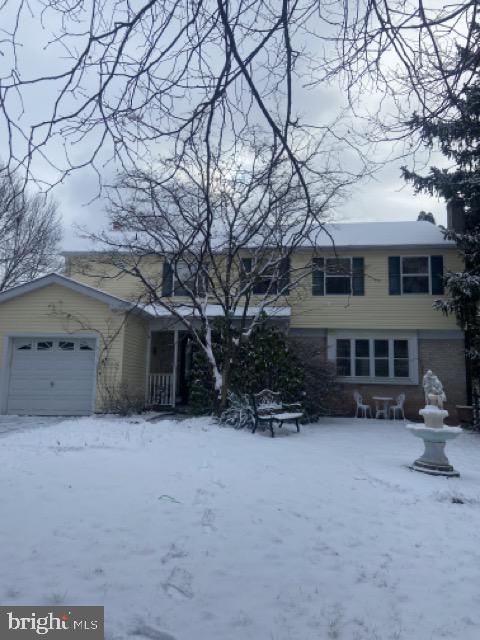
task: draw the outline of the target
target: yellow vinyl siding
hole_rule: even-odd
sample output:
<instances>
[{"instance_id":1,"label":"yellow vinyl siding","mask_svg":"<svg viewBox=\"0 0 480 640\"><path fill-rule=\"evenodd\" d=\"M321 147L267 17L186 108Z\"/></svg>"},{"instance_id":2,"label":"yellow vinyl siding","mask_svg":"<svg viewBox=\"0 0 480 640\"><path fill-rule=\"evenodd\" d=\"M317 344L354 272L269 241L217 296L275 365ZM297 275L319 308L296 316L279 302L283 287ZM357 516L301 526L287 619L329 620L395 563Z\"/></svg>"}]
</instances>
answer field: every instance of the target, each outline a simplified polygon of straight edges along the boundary
<instances>
[{"instance_id":1,"label":"yellow vinyl siding","mask_svg":"<svg viewBox=\"0 0 480 640\"><path fill-rule=\"evenodd\" d=\"M288 299L281 298L275 304L291 306L291 328L426 329L448 330L457 328L454 316L446 317L431 306L438 296L428 294L388 295L388 256L443 255L445 271L462 269L462 263L455 248L428 248L416 247L409 249L395 248L338 249L337 256L363 257L365 262L365 296L327 295L313 297L311 287L311 274L307 275L300 285L293 289ZM117 267L103 263L98 266L93 261L96 257L84 258L70 257L67 261L67 275L75 279L125 299L138 300L142 293L140 281L132 276L120 275ZM305 250L296 252L291 258L292 280L301 267L308 263L314 253ZM156 278L161 292L162 259L152 257L144 259L149 273ZM333 250L317 250L315 256L334 257ZM101 269L104 274L104 278L89 276L84 272L99 273ZM255 305L260 300L253 297L250 305ZM182 302L183 298L177 297L175 301Z\"/></svg>"},{"instance_id":2,"label":"yellow vinyl siding","mask_svg":"<svg viewBox=\"0 0 480 640\"><path fill-rule=\"evenodd\" d=\"M122 370L122 382L126 385L127 391L132 397L145 399L146 383L147 347L149 328L148 321L130 313L126 318L124 332L123 365Z\"/></svg>"},{"instance_id":3,"label":"yellow vinyl siding","mask_svg":"<svg viewBox=\"0 0 480 640\"><path fill-rule=\"evenodd\" d=\"M125 300L136 302L143 298L145 291L140 280L129 274L122 273L117 265L107 262L108 259L93 256L82 258L73 256L67 257L65 275L87 285L101 290ZM142 270L148 274L154 284L161 289L162 261L157 258L143 258L142 263Z\"/></svg>"},{"instance_id":4,"label":"yellow vinyl siding","mask_svg":"<svg viewBox=\"0 0 480 640\"><path fill-rule=\"evenodd\" d=\"M388 256L413 256L444 255L444 272L461 269L461 263L456 250L424 249L416 247L412 249L368 249L351 251L342 249L338 251L338 256L365 257L365 294L361 296L333 295L313 296L311 292L311 276L306 277L304 283L288 298L292 311L291 328L374 329L455 329L457 325L453 316L447 317L432 307L434 300L442 296L422 294L389 295L388 282ZM311 256L299 253L291 260L294 269L307 262ZM334 256L331 251L323 253L319 251L314 255Z\"/></svg>"},{"instance_id":5,"label":"yellow vinyl siding","mask_svg":"<svg viewBox=\"0 0 480 640\"><path fill-rule=\"evenodd\" d=\"M0 363L3 363L4 337L10 334L21 333L30 334L79 333L97 333L99 337L99 355L104 365L99 364L100 375L97 381L96 410L102 410L105 400L106 390L118 385L122 368L124 320L125 313L111 311L106 304L58 285L53 284L9 300L0 305ZM108 359L106 359L102 344L109 344Z\"/></svg>"}]
</instances>

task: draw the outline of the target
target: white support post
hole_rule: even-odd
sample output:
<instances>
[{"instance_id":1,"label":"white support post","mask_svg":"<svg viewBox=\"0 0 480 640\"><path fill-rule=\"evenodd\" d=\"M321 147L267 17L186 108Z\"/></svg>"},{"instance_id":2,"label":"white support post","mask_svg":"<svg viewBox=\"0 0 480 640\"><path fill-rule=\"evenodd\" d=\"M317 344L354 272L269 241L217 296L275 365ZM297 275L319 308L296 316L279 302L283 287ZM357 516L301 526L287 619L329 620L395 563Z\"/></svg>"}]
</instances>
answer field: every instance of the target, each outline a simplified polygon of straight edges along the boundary
<instances>
[{"instance_id":1,"label":"white support post","mask_svg":"<svg viewBox=\"0 0 480 640\"><path fill-rule=\"evenodd\" d=\"M149 327L146 343L146 362L145 385L145 401L147 405L151 401L150 394L150 376L151 354L152 331Z\"/></svg>"},{"instance_id":2,"label":"white support post","mask_svg":"<svg viewBox=\"0 0 480 640\"><path fill-rule=\"evenodd\" d=\"M174 329L174 353L173 366L172 389L172 407L176 407L177 385L177 380L178 358L178 329Z\"/></svg>"}]
</instances>

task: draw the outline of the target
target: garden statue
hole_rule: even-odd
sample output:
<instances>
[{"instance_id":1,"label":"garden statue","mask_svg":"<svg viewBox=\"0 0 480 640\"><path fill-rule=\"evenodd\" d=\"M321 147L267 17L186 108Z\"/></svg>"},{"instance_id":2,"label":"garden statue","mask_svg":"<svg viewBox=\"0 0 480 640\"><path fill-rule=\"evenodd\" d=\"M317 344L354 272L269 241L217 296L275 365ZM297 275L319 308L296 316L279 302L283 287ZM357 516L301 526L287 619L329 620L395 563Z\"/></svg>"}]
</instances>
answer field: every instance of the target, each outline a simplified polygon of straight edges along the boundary
<instances>
[{"instance_id":1,"label":"garden statue","mask_svg":"<svg viewBox=\"0 0 480 640\"><path fill-rule=\"evenodd\" d=\"M441 409L443 408L443 404L446 400L446 396L444 392L442 383L437 376L433 374L432 370L428 370L423 378L423 387L425 395L425 404L439 407Z\"/></svg>"},{"instance_id":2,"label":"garden statue","mask_svg":"<svg viewBox=\"0 0 480 640\"><path fill-rule=\"evenodd\" d=\"M463 430L458 427L447 427L443 422L449 412L443 409L443 403L446 399L442 383L432 371L428 370L422 379L425 396L425 407L418 412L424 418L424 424L406 424L407 429L415 436L423 439L425 448L423 455L414 462L410 469L434 475L453 476L460 476L450 463L445 453L446 442L457 437Z\"/></svg>"}]
</instances>

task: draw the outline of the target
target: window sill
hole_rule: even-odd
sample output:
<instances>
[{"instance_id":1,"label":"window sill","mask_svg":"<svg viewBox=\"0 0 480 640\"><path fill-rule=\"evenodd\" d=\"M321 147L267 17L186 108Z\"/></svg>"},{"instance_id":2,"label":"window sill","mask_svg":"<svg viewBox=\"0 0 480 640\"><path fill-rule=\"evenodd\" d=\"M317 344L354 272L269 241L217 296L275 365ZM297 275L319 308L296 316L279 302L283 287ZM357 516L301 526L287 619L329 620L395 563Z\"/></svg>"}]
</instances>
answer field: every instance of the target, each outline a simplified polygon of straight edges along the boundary
<instances>
[{"instance_id":1,"label":"window sill","mask_svg":"<svg viewBox=\"0 0 480 640\"><path fill-rule=\"evenodd\" d=\"M341 382L347 383L362 384L370 384L398 386L407 385L412 387L418 384L409 378L378 378L355 376L337 376L337 380Z\"/></svg>"},{"instance_id":2,"label":"window sill","mask_svg":"<svg viewBox=\"0 0 480 640\"><path fill-rule=\"evenodd\" d=\"M355 294L351 293L340 293L336 294L332 293L320 294L311 293L312 297L327 298L332 297L337 298L342 297L346 298L351 297ZM357 297L357 295L354 296Z\"/></svg>"}]
</instances>

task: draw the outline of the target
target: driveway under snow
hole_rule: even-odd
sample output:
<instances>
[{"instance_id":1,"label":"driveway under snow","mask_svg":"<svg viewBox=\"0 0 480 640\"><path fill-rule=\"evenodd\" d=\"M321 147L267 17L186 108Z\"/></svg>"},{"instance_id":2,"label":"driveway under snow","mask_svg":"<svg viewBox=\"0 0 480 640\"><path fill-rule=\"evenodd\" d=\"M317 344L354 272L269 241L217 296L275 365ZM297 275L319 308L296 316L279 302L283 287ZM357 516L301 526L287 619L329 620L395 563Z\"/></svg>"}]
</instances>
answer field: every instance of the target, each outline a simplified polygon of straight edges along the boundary
<instances>
[{"instance_id":1,"label":"driveway under snow","mask_svg":"<svg viewBox=\"0 0 480 640\"><path fill-rule=\"evenodd\" d=\"M64 420L62 418L54 417L15 416L5 415L0 415L0 438L15 432L41 428L50 426Z\"/></svg>"},{"instance_id":2,"label":"driveway under snow","mask_svg":"<svg viewBox=\"0 0 480 640\"><path fill-rule=\"evenodd\" d=\"M436 478L410 471L407 466L421 451L421 443L406 432L402 424L365 420L330 420L273 438L221 428L206 419L149 423L140 418L74 418L38 430L29 425L0 439L1 520L0 527L0 604L105 604L107 639L190 640L436 640L478 640L480 625L480 436L466 433L448 447L450 459L463 475L458 479Z\"/></svg>"}]
</instances>

